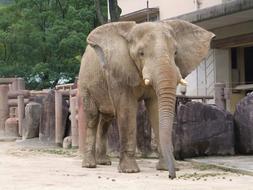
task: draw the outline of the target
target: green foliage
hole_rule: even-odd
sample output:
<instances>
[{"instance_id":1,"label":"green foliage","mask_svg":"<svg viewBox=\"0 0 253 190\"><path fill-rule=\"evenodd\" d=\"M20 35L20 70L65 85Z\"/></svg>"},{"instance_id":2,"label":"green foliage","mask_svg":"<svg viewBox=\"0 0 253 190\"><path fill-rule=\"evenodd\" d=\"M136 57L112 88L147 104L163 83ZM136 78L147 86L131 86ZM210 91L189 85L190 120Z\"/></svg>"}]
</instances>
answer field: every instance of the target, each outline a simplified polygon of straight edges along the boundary
<instances>
[{"instance_id":1,"label":"green foliage","mask_svg":"<svg viewBox=\"0 0 253 190\"><path fill-rule=\"evenodd\" d=\"M80 59L86 47L86 38L88 34L98 24L93 0L17 0L12 4L4 8L0 9L0 77L25 77L28 88L33 89L53 88L56 84L72 82L78 74L80 63ZM103 0L103 10L106 10L106 1Z\"/></svg>"}]
</instances>

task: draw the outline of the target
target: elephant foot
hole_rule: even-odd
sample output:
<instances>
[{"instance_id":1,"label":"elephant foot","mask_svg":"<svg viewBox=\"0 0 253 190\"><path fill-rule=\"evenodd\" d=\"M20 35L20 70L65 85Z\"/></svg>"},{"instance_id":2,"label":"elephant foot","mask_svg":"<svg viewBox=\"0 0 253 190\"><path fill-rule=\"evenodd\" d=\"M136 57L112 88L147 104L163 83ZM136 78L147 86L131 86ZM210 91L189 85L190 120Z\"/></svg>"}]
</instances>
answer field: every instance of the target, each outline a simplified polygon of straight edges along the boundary
<instances>
[{"instance_id":1,"label":"elephant foot","mask_svg":"<svg viewBox=\"0 0 253 190\"><path fill-rule=\"evenodd\" d=\"M160 158L157 164L156 165L156 169L159 170L168 171L168 166L164 160ZM179 168L177 167L175 167L175 171L179 171Z\"/></svg>"},{"instance_id":2,"label":"elephant foot","mask_svg":"<svg viewBox=\"0 0 253 190\"><path fill-rule=\"evenodd\" d=\"M96 168L96 162L95 158L92 154L88 153L90 154L85 155L83 160L82 163L82 167L89 168Z\"/></svg>"},{"instance_id":3,"label":"elephant foot","mask_svg":"<svg viewBox=\"0 0 253 190\"><path fill-rule=\"evenodd\" d=\"M156 164L156 168L157 170L161 170L168 171L168 167L164 160L163 159L159 159L158 163Z\"/></svg>"},{"instance_id":4,"label":"elephant foot","mask_svg":"<svg viewBox=\"0 0 253 190\"><path fill-rule=\"evenodd\" d=\"M169 174L169 178L172 179L176 178L176 174L174 172L173 174Z\"/></svg>"},{"instance_id":5,"label":"elephant foot","mask_svg":"<svg viewBox=\"0 0 253 190\"><path fill-rule=\"evenodd\" d=\"M111 165L112 164L110 159L109 156L105 155L103 156L98 156L96 162L97 164L102 165Z\"/></svg>"},{"instance_id":6,"label":"elephant foot","mask_svg":"<svg viewBox=\"0 0 253 190\"><path fill-rule=\"evenodd\" d=\"M140 170L138 166L134 156L130 156L125 153L120 160L120 162L118 168L119 172L122 173L136 173L140 172Z\"/></svg>"}]
</instances>

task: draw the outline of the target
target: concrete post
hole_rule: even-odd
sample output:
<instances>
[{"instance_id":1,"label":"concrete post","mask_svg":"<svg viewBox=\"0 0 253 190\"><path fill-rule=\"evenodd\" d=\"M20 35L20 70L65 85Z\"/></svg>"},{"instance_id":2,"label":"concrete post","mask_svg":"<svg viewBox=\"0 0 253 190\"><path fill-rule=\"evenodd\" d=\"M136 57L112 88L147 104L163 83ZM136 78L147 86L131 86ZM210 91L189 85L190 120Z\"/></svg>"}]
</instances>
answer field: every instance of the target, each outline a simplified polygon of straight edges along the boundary
<instances>
[{"instance_id":1,"label":"concrete post","mask_svg":"<svg viewBox=\"0 0 253 190\"><path fill-rule=\"evenodd\" d=\"M76 118L76 108L77 98L75 97L70 97L70 107L71 117L70 115L71 119L71 128L72 142L72 146L73 148L77 148L78 146L78 128Z\"/></svg>"},{"instance_id":2,"label":"concrete post","mask_svg":"<svg viewBox=\"0 0 253 190\"><path fill-rule=\"evenodd\" d=\"M62 100L63 100L61 92L60 92L56 90L55 93L55 143L60 146L62 146L63 140L62 133L63 135L62 128L63 128L62 123Z\"/></svg>"},{"instance_id":3,"label":"concrete post","mask_svg":"<svg viewBox=\"0 0 253 190\"><path fill-rule=\"evenodd\" d=\"M10 91L17 91L18 89L18 79L15 78L11 85L11 87Z\"/></svg>"},{"instance_id":4,"label":"concrete post","mask_svg":"<svg viewBox=\"0 0 253 190\"><path fill-rule=\"evenodd\" d=\"M17 107L18 105L18 99L9 99L8 102L9 107ZM25 105L29 103L29 99L24 99L24 103Z\"/></svg>"},{"instance_id":5,"label":"concrete post","mask_svg":"<svg viewBox=\"0 0 253 190\"><path fill-rule=\"evenodd\" d=\"M18 98L18 121L19 131L19 135L22 136L23 126L22 127L24 117L25 115L24 116L25 110L25 106L24 97L23 95L19 95Z\"/></svg>"},{"instance_id":6,"label":"concrete post","mask_svg":"<svg viewBox=\"0 0 253 190\"><path fill-rule=\"evenodd\" d=\"M216 83L215 86L215 103L217 106L218 107L223 110L226 110L226 100L224 95L224 91L225 85L224 83Z\"/></svg>"},{"instance_id":7,"label":"concrete post","mask_svg":"<svg viewBox=\"0 0 253 190\"><path fill-rule=\"evenodd\" d=\"M9 87L8 85L0 85L0 136L3 135L4 135L5 125L5 121L8 119L9 115L8 99L8 95Z\"/></svg>"},{"instance_id":8,"label":"concrete post","mask_svg":"<svg viewBox=\"0 0 253 190\"><path fill-rule=\"evenodd\" d=\"M78 95L77 95L78 116L78 124L79 140L79 151L82 155L84 153L85 147L86 128L86 118L84 110L84 106L82 98Z\"/></svg>"},{"instance_id":9,"label":"concrete post","mask_svg":"<svg viewBox=\"0 0 253 190\"><path fill-rule=\"evenodd\" d=\"M0 84L10 84L14 82L16 78L0 78Z\"/></svg>"},{"instance_id":10,"label":"concrete post","mask_svg":"<svg viewBox=\"0 0 253 190\"><path fill-rule=\"evenodd\" d=\"M25 88L25 80L22 78L18 78L17 81L17 86L18 90L24 90Z\"/></svg>"}]
</instances>

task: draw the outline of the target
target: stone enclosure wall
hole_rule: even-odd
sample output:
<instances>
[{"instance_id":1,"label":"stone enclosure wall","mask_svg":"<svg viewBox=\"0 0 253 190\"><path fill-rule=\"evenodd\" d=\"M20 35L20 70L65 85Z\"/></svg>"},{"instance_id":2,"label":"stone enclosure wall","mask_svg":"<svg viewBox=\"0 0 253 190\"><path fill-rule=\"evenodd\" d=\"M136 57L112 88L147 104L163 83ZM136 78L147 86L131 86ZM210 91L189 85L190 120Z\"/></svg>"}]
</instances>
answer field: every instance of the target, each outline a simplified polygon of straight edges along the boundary
<instances>
[{"instance_id":1,"label":"stone enclosure wall","mask_svg":"<svg viewBox=\"0 0 253 190\"><path fill-rule=\"evenodd\" d=\"M209 105L204 103L191 101L183 101L183 104L179 104L174 122L173 134L174 154L177 159L181 159L202 156L219 156L241 154L253 154L253 93L251 93L238 103L236 111L234 115L214 105ZM137 152L141 156L148 157L158 156L157 144L148 120L148 115L144 104L142 101L139 106L139 112L137 118ZM108 144L110 153L116 153L119 149L119 139L117 126L114 121L109 132Z\"/></svg>"},{"instance_id":2,"label":"stone enclosure wall","mask_svg":"<svg viewBox=\"0 0 253 190\"><path fill-rule=\"evenodd\" d=\"M55 90L32 91L25 90L22 79L0 79L0 137L13 137L26 139L37 137L42 141L55 143L62 146L65 142L65 147L79 147L80 152L83 152L83 146L85 131L85 117L80 99L75 85L73 84L58 86ZM176 159L182 159L191 157L217 155L252 154L253 150L253 94L251 93L238 103L235 114L233 115L214 105L210 105L203 103L185 100L178 104L174 124L173 135L174 151ZM139 109L137 117L137 155L145 157L154 157L158 156L158 146L150 125L147 112L143 100L139 105ZM108 152L112 155L118 155L119 147L119 138L118 129L115 120L109 130L108 139ZM218 105L223 105L221 97L217 102L222 102ZM221 87L218 91L222 92Z\"/></svg>"}]
</instances>

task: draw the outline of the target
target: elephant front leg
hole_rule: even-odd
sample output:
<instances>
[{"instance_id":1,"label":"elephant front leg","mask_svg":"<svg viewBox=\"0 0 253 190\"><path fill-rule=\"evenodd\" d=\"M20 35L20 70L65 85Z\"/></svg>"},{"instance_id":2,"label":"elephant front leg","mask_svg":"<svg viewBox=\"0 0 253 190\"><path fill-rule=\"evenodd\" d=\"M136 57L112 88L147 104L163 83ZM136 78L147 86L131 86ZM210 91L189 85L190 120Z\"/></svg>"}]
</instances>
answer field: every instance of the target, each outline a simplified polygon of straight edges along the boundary
<instances>
[{"instance_id":1,"label":"elephant front leg","mask_svg":"<svg viewBox=\"0 0 253 190\"><path fill-rule=\"evenodd\" d=\"M118 168L119 172L128 173L135 173L140 171L135 158L136 144L136 118L138 103L132 96L123 96L117 109L117 121L119 129L120 141L120 162Z\"/></svg>"}]
</instances>

